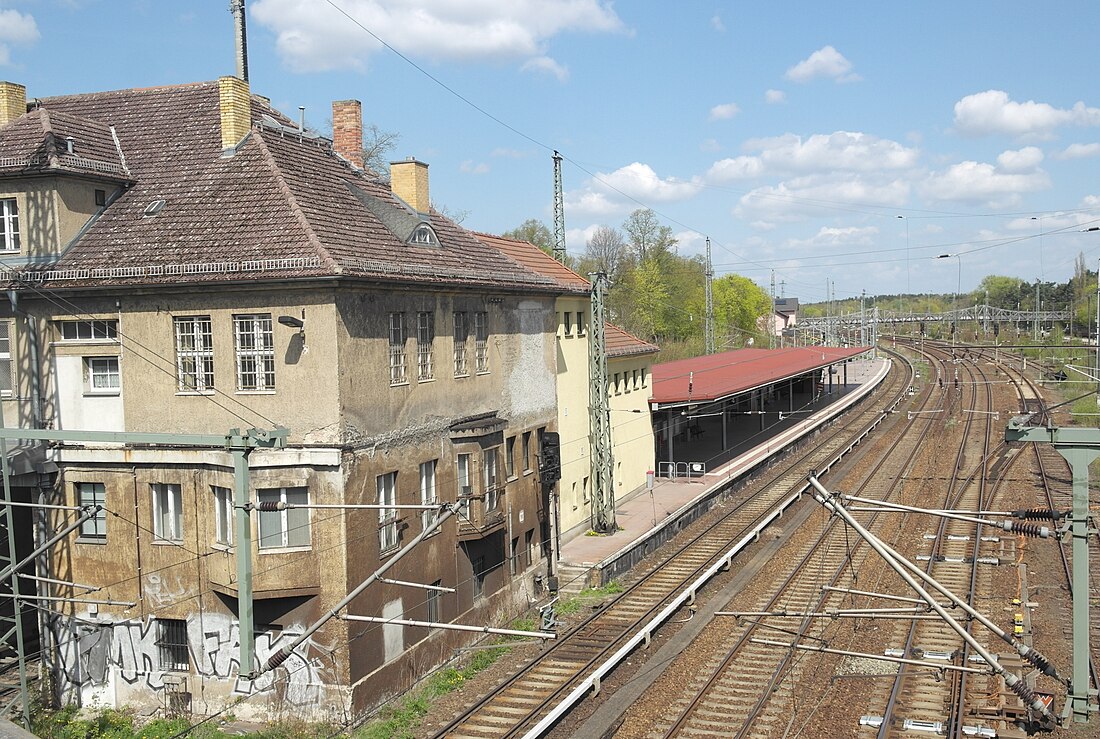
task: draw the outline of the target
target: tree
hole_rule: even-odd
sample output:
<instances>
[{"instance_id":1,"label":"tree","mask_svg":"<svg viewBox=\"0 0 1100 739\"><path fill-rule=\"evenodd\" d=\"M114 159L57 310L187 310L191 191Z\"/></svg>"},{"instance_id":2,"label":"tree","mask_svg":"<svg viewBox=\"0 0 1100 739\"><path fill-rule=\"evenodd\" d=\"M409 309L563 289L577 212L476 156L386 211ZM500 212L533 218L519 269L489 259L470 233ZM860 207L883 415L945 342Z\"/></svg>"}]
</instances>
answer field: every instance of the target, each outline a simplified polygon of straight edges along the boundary
<instances>
[{"instance_id":1,"label":"tree","mask_svg":"<svg viewBox=\"0 0 1100 739\"><path fill-rule=\"evenodd\" d=\"M554 241L553 234L547 226L537 219L527 219L517 227L501 234L502 237L529 242L548 254L553 255Z\"/></svg>"},{"instance_id":2,"label":"tree","mask_svg":"<svg viewBox=\"0 0 1100 739\"><path fill-rule=\"evenodd\" d=\"M650 209L637 209L631 213L623 223L623 229L626 234L634 256L640 263L651 257L662 259L672 253L673 248L677 242L670 227L660 224L655 213Z\"/></svg>"},{"instance_id":3,"label":"tree","mask_svg":"<svg viewBox=\"0 0 1100 739\"><path fill-rule=\"evenodd\" d=\"M400 133L383 131L375 124L369 124L364 130L364 137L362 154L365 167L373 172L383 181L389 182L389 165L392 158L390 154L395 148L400 139Z\"/></svg>"},{"instance_id":4,"label":"tree","mask_svg":"<svg viewBox=\"0 0 1100 739\"><path fill-rule=\"evenodd\" d=\"M1026 291L1026 283L1018 278L1004 276L990 275L982 279L977 289L978 294L988 293L990 306L1010 310L1017 309Z\"/></svg>"},{"instance_id":5,"label":"tree","mask_svg":"<svg viewBox=\"0 0 1100 739\"><path fill-rule=\"evenodd\" d=\"M770 295L746 277L730 274L714 280L712 287L714 304L716 335L721 343L733 346L744 346L750 339L761 335L760 318L771 315L773 309Z\"/></svg>"},{"instance_id":6,"label":"tree","mask_svg":"<svg viewBox=\"0 0 1100 739\"><path fill-rule=\"evenodd\" d=\"M669 305L669 296L663 281L659 265L654 259L646 259L641 262L633 272L632 289L634 308L631 326L635 333L656 341L667 328L667 316Z\"/></svg>"},{"instance_id":7,"label":"tree","mask_svg":"<svg viewBox=\"0 0 1100 739\"><path fill-rule=\"evenodd\" d=\"M605 272L613 283L620 275L627 253L627 245L621 233L616 228L605 226L599 226L586 243L586 251L580 265L586 272Z\"/></svg>"}]
</instances>

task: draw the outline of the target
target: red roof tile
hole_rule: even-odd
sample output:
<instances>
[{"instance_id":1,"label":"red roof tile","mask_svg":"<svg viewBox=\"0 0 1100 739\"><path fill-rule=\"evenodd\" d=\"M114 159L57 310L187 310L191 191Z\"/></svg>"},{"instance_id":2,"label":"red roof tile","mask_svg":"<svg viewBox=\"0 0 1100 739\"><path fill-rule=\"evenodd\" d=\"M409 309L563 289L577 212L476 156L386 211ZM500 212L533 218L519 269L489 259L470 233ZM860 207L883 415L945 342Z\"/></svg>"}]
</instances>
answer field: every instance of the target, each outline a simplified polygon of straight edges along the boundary
<instances>
[{"instance_id":1,"label":"red roof tile","mask_svg":"<svg viewBox=\"0 0 1100 739\"><path fill-rule=\"evenodd\" d=\"M667 404L716 400L816 370L868 351L869 347L844 348L828 347L802 347L804 348L768 349L749 348L658 364L652 367L653 390L651 402Z\"/></svg>"},{"instance_id":2,"label":"red roof tile","mask_svg":"<svg viewBox=\"0 0 1100 739\"><path fill-rule=\"evenodd\" d=\"M475 232L475 236L481 241L503 252L521 265L555 281L574 292L588 292L591 288L591 283L585 278L529 242L479 232Z\"/></svg>"},{"instance_id":3,"label":"red roof tile","mask_svg":"<svg viewBox=\"0 0 1100 739\"><path fill-rule=\"evenodd\" d=\"M656 345L645 341L617 326L608 322L605 326L605 340L606 352L609 357L618 357L657 353L661 349Z\"/></svg>"}]
</instances>

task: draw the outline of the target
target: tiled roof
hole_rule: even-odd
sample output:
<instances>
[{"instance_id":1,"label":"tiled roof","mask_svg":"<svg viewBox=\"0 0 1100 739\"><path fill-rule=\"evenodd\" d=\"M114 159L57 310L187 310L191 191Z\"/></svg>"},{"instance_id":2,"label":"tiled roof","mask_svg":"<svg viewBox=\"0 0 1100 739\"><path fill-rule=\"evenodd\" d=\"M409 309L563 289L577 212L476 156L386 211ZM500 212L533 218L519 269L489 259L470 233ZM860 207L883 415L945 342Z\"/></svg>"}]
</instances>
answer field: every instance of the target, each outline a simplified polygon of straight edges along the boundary
<instances>
[{"instance_id":1,"label":"tiled roof","mask_svg":"<svg viewBox=\"0 0 1100 739\"><path fill-rule=\"evenodd\" d=\"M605 326L605 340L606 352L609 357L620 357L655 353L661 350L657 345L644 341L621 328L608 322Z\"/></svg>"},{"instance_id":2,"label":"tiled roof","mask_svg":"<svg viewBox=\"0 0 1100 739\"><path fill-rule=\"evenodd\" d=\"M0 176L47 172L66 172L96 175L113 179L129 180L129 174L109 126L58 111L51 113L41 107L20 117L5 127L0 142ZM68 152L66 138L73 139L73 154Z\"/></svg>"},{"instance_id":3,"label":"tiled roof","mask_svg":"<svg viewBox=\"0 0 1100 739\"><path fill-rule=\"evenodd\" d=\"M554 280L571 291L588 293L592 284L585 278L529 242L477 232L476 237L483 242L503 252L520 264L544 276Z\"/></svg>"},{"instance_id":4,"label":"tiled roof","mask_svg":"<svg viewBox=\"0 0 1100 739\"><path fill-rule=\"evenodd\" d=\"M218 83L206 82L166 87L126 90L40 99L40 114L59 121L101 121L100 130L114 129L134 181L55 263L23 277L64 284L196 281L211 282L247 279L337 276L403 282L490 286L497 289L560 293L555 281L529 270L437 213L430 217L441 246L420 246L403 243L364 204L361 196L377 199L382 207L405 208L375 176L359 172L334 154L327 139L296 134L293 122L268 107L262 98L252 97L253 129L231 156L222 156ZM24 117L0 130L0 142L18 145L28 139L16 126ZM153 216L145 213L149 205L162 199L165 203ZM93 147L93 136L81 135L77 146Z\"/></svg>"},{"instance_id":5,"label":"tiled roof","mask_svg":"<svg viewBox=\"0 0 1100 739\"><path fill-rule=\"evenodd\" d=\"M748 348L659 364L652 366L653 391L651 402L671 404L717 400L819 369L868 351L869 347L844 348L828 347L801 347L803 348L769 349Z\"/></svg>"}]
</instances>

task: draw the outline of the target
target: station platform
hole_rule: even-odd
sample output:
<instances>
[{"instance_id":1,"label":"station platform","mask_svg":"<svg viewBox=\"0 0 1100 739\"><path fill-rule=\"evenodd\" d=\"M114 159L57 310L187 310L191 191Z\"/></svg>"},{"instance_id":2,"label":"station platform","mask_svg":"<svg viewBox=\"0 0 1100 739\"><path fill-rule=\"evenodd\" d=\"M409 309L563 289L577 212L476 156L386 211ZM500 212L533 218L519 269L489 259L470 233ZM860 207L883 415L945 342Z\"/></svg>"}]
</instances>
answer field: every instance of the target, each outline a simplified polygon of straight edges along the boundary
<instances>
[{"instance_id":1,"label":"station platform","mask_svg":"<svg viewBox=\"0 0 1100 739\"><path fill-rule=\"evenodd\" d=\"M592 535L583 526L563 533L559 564L560 587L564 593L577 592L586 587L598 587L625 573L643 558L711 508L723 491L733 482L835 417L873 391L888 374L892 363L887 359L851 361L847 365L847 384L834 386L833 394L823 396L806 407L806 413L790 416L768 427L765 433L747 427L733 438L729 455L723 455L720 462L700 476L655 480L654 488L635 491L616 505L616 520L620 531L610 535Z\"/></svg>"}]
</instances>

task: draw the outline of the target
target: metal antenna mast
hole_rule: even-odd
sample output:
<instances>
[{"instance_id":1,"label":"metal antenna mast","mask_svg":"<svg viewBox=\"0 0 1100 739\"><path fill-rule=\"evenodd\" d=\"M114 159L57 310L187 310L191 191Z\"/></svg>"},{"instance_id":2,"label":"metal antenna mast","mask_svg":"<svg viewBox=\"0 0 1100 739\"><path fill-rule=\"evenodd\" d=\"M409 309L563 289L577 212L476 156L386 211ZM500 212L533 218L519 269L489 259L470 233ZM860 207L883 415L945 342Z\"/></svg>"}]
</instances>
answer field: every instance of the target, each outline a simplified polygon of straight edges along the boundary
<instances>
[{"instance_id":1,"label":"metal antenna mast","mask_svg":"<svg viewBox=\"0 0 1100 739\"><path fill-rule=\"evenodd\" d=\"M706 242L705 300L705 343L704 350L705 354L712 354L716 352L716 342L714 320L713 291L712 292L713 269L711 255L711 243L708 236Z\"/></svg>"},{"instance_id":2,"label":"metal antenna mast","mask_svg":"<svg viewBox=\"0 0 1100 739\"><path fill-rule=\"evenodd\" d=\"M771 269L770 284L770 312L768 322L768 342L769 348L775 348L774 346L776 319L775 321L776 302L775 271Z\"/></svg>"},{"instance_id":3,"label":"metal antenna mast","mask_svg":"<svg viewBox=\"0 0 1100 739\"><path fill-rule=\"evenodd\" d=\"M561 168L562 157L555 149L553 153L554 183L554 240L553 255L556 260L564 264L566 256L565 229L563 191ZM602 323L600 329L602 334Z\"/></svg>"},{"instance_id":4,"label":"metal antenna mast","mask_svg":"<svg viewBox=\"0 0 1100 739\"><path fill-rule=\"evenodd\" d=\"M609 408L605 330L605 300L607 275L602 272L589 274L592 282L589 328L589 350L591 466L593 529L599 533L612 533L617 530L612 472L613 462Z\"/></svg>"}]
</instances>

